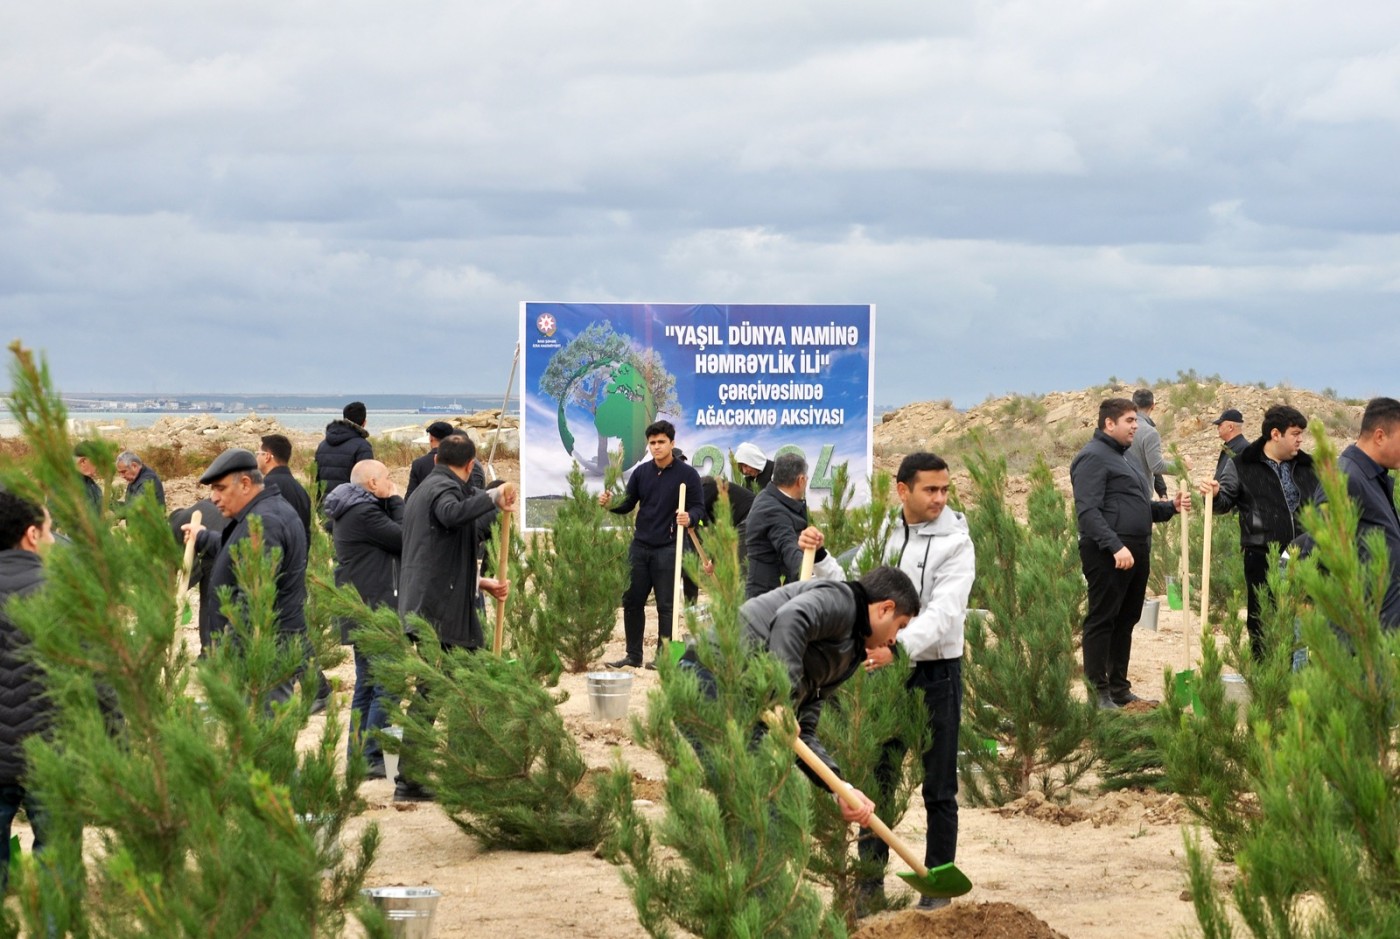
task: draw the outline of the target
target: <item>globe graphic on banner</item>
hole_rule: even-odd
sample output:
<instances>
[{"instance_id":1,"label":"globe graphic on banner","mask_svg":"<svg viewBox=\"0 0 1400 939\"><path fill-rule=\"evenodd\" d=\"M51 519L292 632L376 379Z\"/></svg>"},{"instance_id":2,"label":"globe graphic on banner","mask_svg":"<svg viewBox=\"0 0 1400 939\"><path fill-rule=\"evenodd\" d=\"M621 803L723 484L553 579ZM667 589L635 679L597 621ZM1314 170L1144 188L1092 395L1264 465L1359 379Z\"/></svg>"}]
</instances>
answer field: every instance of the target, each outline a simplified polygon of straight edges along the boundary
<instances>
[{"instance_id":1,"label":"globe graphic on banner","mask_svg":"<svg viewBox=\"0 0 1400 939\"><path fill-rule=\"evenodd\" d=\"M617 440L623 450L623 468L633 466L646 452L646 427L656 419L657 409L653 394L640 371L631 362L608 359L586 365L571 377L570 388L577 382L591 378L603 384L603 391L593 421L596 432L603 441ZM558 418L560 437L566 451L590 474L601 475L606 465L603 460L586 458L576 451L575 437L568 424L564 404L570 395L566 391L559 405Z\"/></svg>"}]
</instances>

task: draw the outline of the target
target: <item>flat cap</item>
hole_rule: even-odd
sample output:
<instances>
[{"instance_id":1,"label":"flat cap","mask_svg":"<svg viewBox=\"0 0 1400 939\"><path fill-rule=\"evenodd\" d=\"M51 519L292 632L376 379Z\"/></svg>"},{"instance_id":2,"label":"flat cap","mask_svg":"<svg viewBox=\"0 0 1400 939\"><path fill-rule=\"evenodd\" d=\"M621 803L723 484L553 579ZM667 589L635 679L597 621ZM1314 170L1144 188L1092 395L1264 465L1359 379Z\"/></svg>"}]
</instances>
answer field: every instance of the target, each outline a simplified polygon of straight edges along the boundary
<instances>
[{"instance_id":1,"label":"flat cap","mask_svg":"<svg viewBox=\"0 0 1400 939\"><path fill-rule=\"evenodd\" d=\"M440 441L453 433L455 428L450 424L444 421L434 421L426 427L427 434L431 437Z\"/></svg>"},{"instance_id":2,"label":"flat cap","mask_svg":"<svg viewBox=\"0 0 1400 939\"><path fill-rule=\"evenodd\" d=\"M1226 421L1242 424L1244 419L1240 411L1236 409L1231 408L1223 411L1219 418L1211 423L1217 426Z\"/></svg>"},{"instance_id":3,"label":"flat cap","mask_svg":"<svg viewBox=\"0 0 1400 939\"><path fill-rule=\"evenodd\" d=\"M256 457L251 451L239 448L234 448L225 451L218 456L199 479L200 484L209 484L231 473L238 471L254 471L258 469Z\"/></svg>"},{"instance_id":4,"label":"flat cap","mask_svg":"<svg viewBox=\"0 0 1400 939\"><path fill-rule=\"evenodd\" d=\"M736 448L734 456L736 462L762 470L768 460L763 451L753 443L743 442Z\"/></svg>"}]
</instances>

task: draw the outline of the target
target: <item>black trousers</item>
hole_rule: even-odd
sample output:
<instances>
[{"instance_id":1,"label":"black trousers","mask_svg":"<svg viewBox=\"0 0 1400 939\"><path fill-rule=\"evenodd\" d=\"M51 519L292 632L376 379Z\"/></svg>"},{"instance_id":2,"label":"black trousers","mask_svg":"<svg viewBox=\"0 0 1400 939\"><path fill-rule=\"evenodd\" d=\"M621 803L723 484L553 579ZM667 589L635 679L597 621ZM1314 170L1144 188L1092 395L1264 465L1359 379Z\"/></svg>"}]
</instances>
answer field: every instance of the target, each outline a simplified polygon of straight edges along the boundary
<instances>
[{"instance_id":1,"label":"black trousers","mask_svg":"<svg viewBox=\"0 0 1400 939\"><path fill-rule=\"evenodd\" d=\"M906 687L922 695L932 736L928 749L921 754L924 775L921 792L927 815L927 831L924 864L932 868L955 860L958 831L958 786L957 761L963 694L961 658L916 663ZM886 745L877 774L881 790L876 799L879 804L887 804L893 785L895 768L902 762L907 746L896 739ZM858 846L860 857L884 868L890 852L889 846L868 830L863 830Z\"/></svg>"},{"instance_id":2,"label":"black trousers","mask_svg":"<svg viewBox=\"0 0 1400 939\"><path fill-rule=\"evenodd\" d=\"M634 540L629 548L630 581L622 599L627 658L640 663L642 658L645 623L645 606L649 595L655 591L660 642L672 637L673 596L676 555L675 544L669 544L663 547L649 547Z\"/></svg>"},{"instance_id":3,"label":"black trousers","mask_svg":"<svg viewBox=\"0 0 1400 939\"><path fill-rule=\"evenodd\" d=\"M1134 559L1133 567L1123 571L1115 568L1112 554L1082 539L1079 546L1082 567L1087 583L1087 611L1084 623L1082 644L1085 675L1098 691L1116 700L1126 697L1132 691L1127 672L1131 651L1133 628L1140 618L1150 569L1150 542L1126 544Z\"/></svg>"},{"instance_id":4,"label":"black trousers","mask_svg":"<svg viewBox=\"0 0 1400 939\"><path fill-rule=\"evenodd\" d=\"M1243 552L1243 568L1247 591L1247 615L1246 624L1254 661L1262 661L1265 650L1261 620L1261 611L1264 598L1268 595L1267 580L1269 569L1269 557L1267 549L1245 548Z\"/></svg>"}]
</instances>

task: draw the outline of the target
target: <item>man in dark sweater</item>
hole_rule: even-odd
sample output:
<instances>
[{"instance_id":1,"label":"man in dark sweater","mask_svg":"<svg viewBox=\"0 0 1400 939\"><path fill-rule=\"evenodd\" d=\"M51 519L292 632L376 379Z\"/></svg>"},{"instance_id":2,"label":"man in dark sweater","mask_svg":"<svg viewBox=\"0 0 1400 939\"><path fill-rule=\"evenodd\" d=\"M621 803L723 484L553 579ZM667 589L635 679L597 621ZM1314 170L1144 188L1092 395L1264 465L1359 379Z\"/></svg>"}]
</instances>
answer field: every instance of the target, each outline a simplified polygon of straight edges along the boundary
<instances>
[{"instance_id":1,"label":"man in dark sweater","mask_svg":"<svg viewBox=\"0 0 1400 939\"><path fill-rule=\"evenodd\" d=\"M673 597L676 556L676 526L689 527L703 520L703 494L699 475L688 463L674 458L674 425L664 419L647 426L645 433L652 460L637 465L628 481L623 500L611 506L612 493L606 490L599 495L599 504L620 515L638 507L633 540L629 550L631 581L622 599L627 656L607 665L612 668L641 667L645 622L645 604L650 593L655 592L658 615L658 653L672 634ZM680 486L685 485L685 508L678 511Z\"/></svg>"},{"instance_id":2,"label":"man in dark sweater","mask_svg":"<svg viewBox=\"0 0 1400 939\"><path fill-rule=\"evenodd\" d=\"M5 609L11 598L32 593L41 587L45 576L39 551L54 541L47 509L12 494L0 490L0 893L4 890L9 872L11 825L21 805L25 808L33 834L33 849L37 854L44 846L49 827L47 816L26 787L26 765L23 747L28 736L45 731L51 719L52 710L43 681L43 668L29 656L30 639L6 617Z\"/></svg>"},{"instance_id":3,"label":"man in dark sweater","mask_svg":"<svg viewBox=\"0 0 1400 939\"><path fill-rule=\"evenodd\" d=\"M83 441L74 446L75 467L83 478L84 490L93 509L100 515L103 509L103 488L97 479L96 459L100 448L98 444L92 441Z\"/></svg>"},{"instance_id":4,"label":"man in dark sweater","mask_svg":"<svg viewBox=\"0 0 1400 939\"><path fill-rule=\"evenodd\" d=\"M327 425L324 439L318 446L315 455L318 505L332 489L338 485L349 482L352 469L356 463L373 458L373 451L368 439L368 432L365 427L367 412L365 405L357 401L343 407L343 418Z\"/></svg>"},{"instance_id":5,"label":"man in dark sweater","mask_svg":"<svg viewBox=\"0 0 1400 939\"><path fill-rule=\"evenodd\" d=\"M133 506L143 491L149 490L153 492L159 505L163 508L166 503L163 485L157 474L150 467L145 466L137 454L130 450L122 452L117 458L116 463L117 473L128 483L122 509L128 509Z\"/></svg>"},{"instance_id":6,"label":"man in dark sweater","mask_svg":"<svg viewBox=\"0 0 1400 939\"><path fill-rule=\"evenodd\" d=\"M824 551L824 534L810 523L805 495L808 481L806 459L799 453L789 451L779 455L774 464L772 480L756 497L746 521L745 543L748 560L746 596L751 599L777 587L798 580L805 550L816 549L814 573L817 577L827 579L844 579L844 570Z\"/></svg>"},{"instance_id":7,"label":"man in dark sweater","mask_svg":"<svg viewBox=\"0 0 1400 939\"><path fill-rule=\"evenodd\" d=\"M1221 450L1218 458L1213 479L1219 480L1226 471L1226 464L1237 457L1248 447L1249 441L1242 433L1243 417L1240 411L1232 407L1223 411L1219 418L1212 422L1217 429L1217 433L1221 443Z\"/></svg>"},{"instance_id":8,"label":"man in dark sweater","mask_svg":"<svg viewBox=\"0 0 1400 939\"><path fill-rule=\"evenodd\" d=\"M1132 631L1141 614L1150 566L1151 524L1171 519L1189 503L1189 497L1180 491L1172 502L1148 500L1151 484L1137 464L1125 457L1137 430L1138 416L1133 400L1113 397L1100 403L1097 431L1071 462L1070 472L1079 530L1079 550L1089 597L1083 631L1083 661L1086 678L1096 687L1100 708L1116 708L1142 699L1132 693L1127 674L1131 650Z\"/></svg>"}]
</instances>

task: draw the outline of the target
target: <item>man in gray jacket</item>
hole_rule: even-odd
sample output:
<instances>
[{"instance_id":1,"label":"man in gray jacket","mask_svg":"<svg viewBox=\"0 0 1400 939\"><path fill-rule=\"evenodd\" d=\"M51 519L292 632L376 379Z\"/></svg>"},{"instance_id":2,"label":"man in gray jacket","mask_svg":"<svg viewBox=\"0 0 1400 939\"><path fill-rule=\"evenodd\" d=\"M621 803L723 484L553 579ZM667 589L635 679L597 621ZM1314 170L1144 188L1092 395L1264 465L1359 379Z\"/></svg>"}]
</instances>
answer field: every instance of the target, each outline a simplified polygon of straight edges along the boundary
<instances>
[{"instance_id":1,"label":"man in gray jacket","mask_svg":"<svg viewBox=\"0 0 1400 939\"><path fill-rule=\"evenodd\" d=\"M1168 492L1165 477L1168 467L1161 450L1161 439L1151 415L1155 407L1155 396L1150 389L1142 388L1134 391L1132 400L1137 410L1137 431L1128 451L1128 458L1136 463L1141 470L1148 484L1147 496L1150 501L1155 493L1159 497L1165 497Z\"/></svg>"},{"instance_id":2,"label":"man in gray jacket","mask_svg":"<svg viewBox=\"0 0 1400 939\"><path fill-rule=\"evenodd\" d=\"M872 667L871 656L881 648L887 649L920 608L918 595L909 577L895 567L881 566L854 581L809 580L790 583L743 603L739 611L745 643L750 649L769 651L788 671L800 737L839 777L840 769L815 735L824 701L861 666ZM693 670L703 692L712 697L717 693L714 675L700 663L693 647L681 660L681 668ZM841 801L842 817L860 824L867 824L875 804L857 790L864 807L859 812ZM801 763L802 770L818 785L827 788L816 774Z\"/></svg>"},{"instance_id":3,"label":"man in gray jacket","mask_svg":"<svg viewBox=\"0 0 1400 939\"><path fill-rule=\"evenodd\" d=\"M904 457L895 475L902 512L886 545L885 559L909 576L919 592L921 610L899 634L896 645L907 654L911 668L906 687L919 694L925 706L930 733L929 748L920 755L924 767L922 794L927 814L925 864L930 868L955 861L958 832L957 761L963 691L961 662L966 609L975 574L975 552L965 516L946 507L952 483L947 462L931 452L916 452ZM892 740L877 775L882 781L881 800L886 799L895 764L903 760L906 747ZM860 843L861 856L882 866L888 861L889 849L884 842L865 832ZM883 877L861 883L861 904L867 908L882 907ZM894 661L894 650L889 647L872 650L870 660L878 667ZM946 898L925 897L919 900L919 909L935 909L948 904Z\"/></svg>"}]
</instances>

